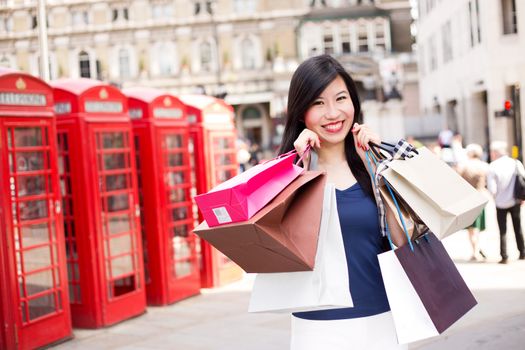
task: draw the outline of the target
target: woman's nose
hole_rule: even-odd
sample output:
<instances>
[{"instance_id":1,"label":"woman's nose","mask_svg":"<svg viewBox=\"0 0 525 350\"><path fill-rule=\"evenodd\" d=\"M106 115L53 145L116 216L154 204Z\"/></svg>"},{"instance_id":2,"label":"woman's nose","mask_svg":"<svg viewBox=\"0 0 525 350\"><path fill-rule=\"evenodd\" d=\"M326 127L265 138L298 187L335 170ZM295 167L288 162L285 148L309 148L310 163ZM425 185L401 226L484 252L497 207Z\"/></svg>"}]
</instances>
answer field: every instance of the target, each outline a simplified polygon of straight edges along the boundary
<instances>
[{"instance_id":1,"label":"woman's nose","mask_svg":"<svg viewBox=\"0 0 525 350\"><path fill-rule=\"evenodd\" d=\"M337 118L339 114L338 110L334 104L330 103L326 105L326 109L325 116L328 120L329 119Z\"/></svg>"}]
</instances>

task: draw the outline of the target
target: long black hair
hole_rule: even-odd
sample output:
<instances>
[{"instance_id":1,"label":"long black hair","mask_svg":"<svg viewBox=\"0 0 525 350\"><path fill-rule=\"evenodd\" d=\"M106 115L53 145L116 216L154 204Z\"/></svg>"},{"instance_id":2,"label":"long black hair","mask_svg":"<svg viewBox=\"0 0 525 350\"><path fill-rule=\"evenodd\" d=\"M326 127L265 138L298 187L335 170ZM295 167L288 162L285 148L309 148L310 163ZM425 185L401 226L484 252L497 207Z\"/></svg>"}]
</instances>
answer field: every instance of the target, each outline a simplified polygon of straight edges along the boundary
<instances>
[{"instance_id":1,"label":"long black hair","mask_svg":"<svg viewBox=\"0 0 525 350\"><path fill-rule=\"evenodd\" d=\"M285 128L279 154L282 154L294 149L293 143L305 128L304 118L308 109L330 83L339 76L343 79L349 92L354 108L354 118L352 125L356 122L361 123L361 108L355 84L351 77L337 60L328 55L320 55L309 58L299 65L292 77L289 90L286 121ZM345 139L345 155L352 173L362 188L369 196L373 198L373 192L369 175L363 162L356 150L352 132L349 132Z\"/></svg>"}]
</instances>

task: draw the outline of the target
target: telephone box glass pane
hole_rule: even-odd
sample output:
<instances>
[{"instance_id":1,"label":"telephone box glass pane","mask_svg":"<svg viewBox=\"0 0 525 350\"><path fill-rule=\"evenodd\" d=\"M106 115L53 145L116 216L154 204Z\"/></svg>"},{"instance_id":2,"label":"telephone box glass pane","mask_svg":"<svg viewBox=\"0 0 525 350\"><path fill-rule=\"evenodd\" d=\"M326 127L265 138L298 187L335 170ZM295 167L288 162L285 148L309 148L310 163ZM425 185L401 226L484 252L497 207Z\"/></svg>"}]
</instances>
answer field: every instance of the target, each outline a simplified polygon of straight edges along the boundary
<instances>
[{"instance_id":1,"label":"telephone box glass pane","mask_svg":"<svg viewBox=\"0 0 525 350\"><path fill-rule=\"evenodd\" d=\"M46 193L46 189L45 176L40 176L23 176L19 177L18 182L18 196L21 197L35 195L44 194Z\"/></svg>"},{"instance_id":2,"label":"telephone box glass pane","mask_svg":"<svg viewBox=\"0 0 525 350\"><path fill-rule=\"evenodd\" d=\"M131 228L130 225L130 221L129 216L130 215L126 214L125 215L115 216L113 216L108 219L109 221L109 233L112 234L116 234L120 233L129 232Z\"/></svg>"},{"instance_id":3,"label":"telephone box glass pane","mask_svg":"<svg viewBox=\"0 0 525 350\"><path fill-rule=\"evenodd\" d=\"M171 186L176 186L176 185L185 183L185 174L182 172L169 172L168 175L168 185Z\"/></svg>"},{"instance_id":4,"label":"telephone box glass pane","mask_svg":"<svg viewBox=\"0 0 525 350\"><path fill-rule=\"evenodd\" d=\"M42 146L42 129L39 127L32 128L15 128L15 147L25 147Z\"/></svg>"},{"instance_id":5,"label":"telephone box glass pane","mask_svg":"<svg viewBox=\"0 0 525 350\"><path fill-rule=\"evenodd\" d=\"M47 223L41 223L43 224L38 224L27 226L22 226L20 229L22 237L22 243L24 247L28 247L40 244L49 242L49 229Z\"/></svg>"},{"instance_id":6,"label":"telephone box glass pane","mask_svg":"<svg viewBox=\"0 0 525 350\"><path fill-rule=\"evenodd\" d=\"M108 212L112 212L125 210L129 209L129 194L125 193L123 194L108 196Z\"/></svg>"},{"instance_id":7,"label":"telephone box glass pane","mask_svg":"<svg viewBox=\"0 0 525 350\"><path fill-rule=\"evenodd\" d=\"M165 138L165 144L167 149L173 149L182 148L183 146L183 144L182 135L166 135Z\"/></svg>"},{"instance_id":8,"label":"telephone box glass pane","mask_svg":"<svg viewBox=\"0 0 525 350\"><path fill-rule=\"evenodd\" d=\"M111 254L113 255L117 255L128 252L132 250L132 243L131 236L129 235L124 235L122 236L114 237L110 239L110 244Z\"/></svg>"},{"instance_id":9,"label":"telephone box glass pane","mask_svg":"<svg viewBox=\"0 0 525 350\"><path fill-rule=\"evenodd\" d=\"M102 134L102 148L106 149L123 148L126 146L125 141L124 133L120 132L106 132Z\"/></svg>"},{"instance_id":10,"label":"telephone box glass pane","mask_svg":"<svg viewBox=\"0 0 525 350\"><path fill-rule=\"evenodd\" d=\"M20 210L20 220L33 220L41 218L46 218L48 215L48 208L46 200L36 200L34 201L30 201L20 202L19 206Z\"/></svg>"},{"instance_id":11,"label":"telephone box glass pane","mask_svg":"<svg viewBox=\"0 0 525 350\"><path fill-rule=\"evenodd\" d=\"M119 276L132 273L133 272L133 260L131 255L128 255L124 256L112 259L111 262L112 276Z\"/></svg>"},{"instance_id":12,"label":"telephone box glass pane","mask_svg":"<svg viewBox=\"0 0 525 350\"><path fill-rule=\"evenodd\" d=\"M46 290L52 289L54 284L53 279L53 270L47 270L37 273L31 274L26 276L26 289L29 296L42 292Z\"/></svg>"},{"instance_id":13,"label":"telephone box glass pane","mask_svg":"<svg viewBox=\"0 0 525 350\"><path fill-rule=\"evenodd\" d=\"M27 273L32 271L50 266L52 262L50 246L41 247L27 250L23 251L24 265L24 271Z\"/></svg>"},{"instance_id":14,"label":"telephone box glass pane","mask_svg":"<svg viewBox=\"0 0 525 350\"><path fill-rule=\"evenodd\" d=\"M183 220L188 218L188 212L187 207L178 207L180 208L175 208L171 209L170 208L172 221L176 221Z\"/></svg>"},{"instance_id":15,"label":"telephone box glass pane","mask_svg":"<svg viewBox=\"0 0 525 350\"><path fill-rule=\"evenodd\" d=\"M169 189L168 192L168 202L171 203L185 202L187 199L186 193L186 189L180 188L176 188L178 189Z\"/></svg>"},{"instance_id":16,"label":"telephone box glass pane","mask_svg":"<svg viewBox=\"0 0 525 350\"><path fill-rule=\"evenodd\" d=\"M55 296L53 293L51 293L28 301L29 307L29 319L32 320L56 311Z\"/></svg>"},{"instance_id":17,"label":"telephone box glass pane","mask_svg":"<svg viewBox=\"0 0 525 350\"><path fill-rule=\"evenodd\" d=\"M44 164L44 156L43 152L20 152L20 151L16 153L16 168L18 172L30 171L43 170L46 164Z\"/></svg>"},{"instance_id":18,"label":"telephone box glass pane","mask_svg":"<svg viewBox=\"0 0 525 350\"><path fill-rule=\"evenodd\" d=\"M117 175L110 175L106 176L106 190L109 191L124 189L128 188L128 185L126 181L128 175L124 174L119 174Z\"/></svg>"},{"instance_id":19,"label":"telephone box glass pane","mask_svg":"<svg viewBox=\"0 0 525 350\"><path fill-rule=\"evenodd\" d=\"M184 165L184 159L183 154L179 153L171 153L167 154L167 160L168 166L173 167L180 166Z\"/></svg>"},{"instance_id":20,"label":"telephone box glass pane","mask_svg":"<svg viewBox=\"0 0 525 350\"><path fill-rule=\"evenodd\" d=\"M107 170L121 169L126 167L125 156L125 154L121 153L116 153L114 154L106 154L103 156L104 162L104 169Z\"/></svg>"}]
</instances>

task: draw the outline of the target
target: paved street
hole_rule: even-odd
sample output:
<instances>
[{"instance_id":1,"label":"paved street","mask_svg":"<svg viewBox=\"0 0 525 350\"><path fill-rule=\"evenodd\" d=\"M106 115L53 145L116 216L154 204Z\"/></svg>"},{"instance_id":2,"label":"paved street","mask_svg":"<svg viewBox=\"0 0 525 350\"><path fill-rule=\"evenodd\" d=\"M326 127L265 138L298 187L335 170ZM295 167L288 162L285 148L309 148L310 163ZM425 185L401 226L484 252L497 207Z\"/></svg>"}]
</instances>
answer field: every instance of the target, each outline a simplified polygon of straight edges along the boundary
<instances>
[{"instance_id":1,"label":"paved street","mask_svg":"<svg viewBox=\"0 0 525 350\"><path fill-rule=\"evenodd\" d=\"M107 349L136 350L159 349L202 350L271 350L287 349L289 345L289 316L276 314L250 314L246 312L253 275L246 275L242 281L219 289L205 290L200 295L167 307L150 307L146 314L106 329L96 330L75 330L75 339L53 347L57 350L78 349ZM477 299L479 304L462 319L440 336L410 345L410 349L434 350L439 349L497 349L516 350L524 348L525 336L525 261L516 261L518 255L512 230L508 235L508 245L511 262L507 265L499 265L499 237L497 233L493 203L487 206L488 228L482 236L481 247L488 257L486 262L470 262L467 234L464 230L444 240L445 245Z\"/></svg>"}]
</instances>

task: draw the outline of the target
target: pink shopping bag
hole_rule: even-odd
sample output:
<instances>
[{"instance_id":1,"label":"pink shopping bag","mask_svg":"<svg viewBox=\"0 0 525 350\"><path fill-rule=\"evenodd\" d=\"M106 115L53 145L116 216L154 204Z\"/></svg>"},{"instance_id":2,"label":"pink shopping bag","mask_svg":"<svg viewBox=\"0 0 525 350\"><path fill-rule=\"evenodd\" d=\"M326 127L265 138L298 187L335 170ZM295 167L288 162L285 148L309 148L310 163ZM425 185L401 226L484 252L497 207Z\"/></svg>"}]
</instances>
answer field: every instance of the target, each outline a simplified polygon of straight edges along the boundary
<instances>
[{"instance_id":1,"label":"pink shopping bag","mask_svg":"<svg viewBox=\"0 0 525 350\"><path fill-rule=\"evenodd\" d=\"M301 167L293 163L297 153L292 151L266 162L257 165L217 186L208 192L195 197L196 202L209 227L248 220L269 202L305 170Z\"/></svg>"}]
</instances>

